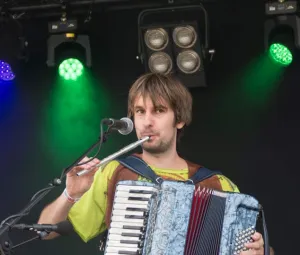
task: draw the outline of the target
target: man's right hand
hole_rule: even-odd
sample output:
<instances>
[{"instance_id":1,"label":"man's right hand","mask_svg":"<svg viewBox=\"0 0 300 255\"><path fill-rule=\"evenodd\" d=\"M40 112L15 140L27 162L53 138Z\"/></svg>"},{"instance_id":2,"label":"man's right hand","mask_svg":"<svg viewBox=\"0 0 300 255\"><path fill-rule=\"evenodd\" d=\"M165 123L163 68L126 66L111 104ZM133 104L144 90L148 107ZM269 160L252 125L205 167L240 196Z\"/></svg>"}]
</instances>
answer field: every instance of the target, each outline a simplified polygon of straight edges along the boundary
<instances>
[{"instance_id":1,"label":"man's right hand","mask_svg":"<svg viewBox=\"0 0 300 255\"><path fill-rule=\"evenodd\" d=\"M100 163L100 160L95 158L91 161L85 164L78 166L74 167L67 175L66 180L66 188L69 195L73 198L79 198L87 191L88 191L91 186L93 182L95 172L100 168L95 166ZM78 176L76 174L84 169L87 170L92 170L84 175ZM90 160L90 158L86 157L79 162L81 163Z\"/></svg>"}]
</instances>

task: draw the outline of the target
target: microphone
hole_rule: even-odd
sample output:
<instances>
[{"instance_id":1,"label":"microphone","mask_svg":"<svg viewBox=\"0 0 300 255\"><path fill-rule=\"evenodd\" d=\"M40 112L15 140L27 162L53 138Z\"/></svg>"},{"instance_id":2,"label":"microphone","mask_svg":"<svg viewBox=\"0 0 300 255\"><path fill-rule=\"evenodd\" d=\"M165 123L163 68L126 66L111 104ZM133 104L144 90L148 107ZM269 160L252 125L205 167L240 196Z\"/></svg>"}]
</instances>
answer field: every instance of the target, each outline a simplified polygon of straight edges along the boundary
<instances>
[{"instance_id":1,"label":"microphone","mask_svg":"<svg viewBox=\"0 0 300 255\"><path fill-rule=\"evenodd\" d=\"M54 232L55 232L61 235L67 235L72 233L74 229L73 228L72 224L67 220L65 221L63 221L56 224L30 224L32 225L24 224L17 224L11 227L13 228L21 230L39 231Z\"/></svg>"},{"instance_id":2,"label":"microphone","mask_svg":"<svg viewBox=\"0 0 300 255\"><path fill-rule=\"evenodd\" d=\"M112 129L117 130L118 130L119 133L123 135L127 135L133 131L133 123L131 119L126 117L125 117L118 120L117 120L110 118L104 119L103 118L102 123L111 127Z\"/></svg>"}]
</instances>

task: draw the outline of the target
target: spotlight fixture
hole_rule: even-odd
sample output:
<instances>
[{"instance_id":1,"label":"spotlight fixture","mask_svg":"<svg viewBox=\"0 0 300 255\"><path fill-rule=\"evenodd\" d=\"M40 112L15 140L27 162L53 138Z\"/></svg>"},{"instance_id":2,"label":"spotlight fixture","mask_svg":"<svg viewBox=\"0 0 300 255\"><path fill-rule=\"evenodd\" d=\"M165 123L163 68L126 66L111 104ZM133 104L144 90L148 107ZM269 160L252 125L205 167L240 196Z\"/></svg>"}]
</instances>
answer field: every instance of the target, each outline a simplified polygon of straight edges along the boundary
<instances>
[{"instance_id":1,"label":"spotlight fixture","mask_svg":"<svg viewBox=\"0 0 300 255\"><path fill-rule=\"evenodd\" d=\"M15 75L13 71L12 70L11 66L7 63L0 60L0 81L12 81L15 77Z\"/></svg>"},{"instance_id":2,"label":"spotlight fixture","mask_svg":"<svg viewBox=\"0 0 300 255\"><path fill-rule=\"evenodd\" d=\"M63 61L59 66L59 72L60 76L64 78L66 80L75 80L82 75L83 71L83 64L77 59L70 58Z\"/></svg>"},{"instance_id":3,"label":"spotlight fixture","mask_svg":"<svg viewBox=\"0 0 300 255\"><path fill-rule=\"evenodd\" d=\"M9 13L4 11L0 15L0 81L9 81L14 80L18 71L21 62L27 62L29 58L28 49L27 50L28 43L23 33L23 28L21 23L13 16Z\"/></svg>"},{"instance_id":4,"label":"spotlight fixture","mask_svg":"<svg viewBox=\"0 0 300 255\"><path fill-rule=\"evenodd\" d=\"M83 71L83 67L82 63L85 63L85 67L91 67L92 63L91 50L89 36L85 34L78 34L78 25L77 20L73 19L67 19L66 11L63 11L60 21L49 22L49 30L50 36L48 40L47 66L51 67L56 66L60 63L59 68L59 74L68 79L74 79L81 75ZM67 9L64 6L63 10Z\"/></svg>"},{"instance_id":5,"label":"spotlight fixture","mask_svg":"<svg viewBox=\"0 0 300 255\"><path fill-rule=\"evenodd\" d=\"M159 73L166 74L170 73L174 74L188 87L206 87L205 65L210 56L210 61L215 51L209 49L208 27L207 24L208 20L207 13L202 5L195 5L197 6L170 7L146 10L141 12L138 19L138 30L139 38L138 47L139 56L137 57L143 64L147 72ZM203 12L206 25L204 34L199 33L198 22L194 20L183 22L176 20L166 22L164 18L166 12L170 11L175 12L185 12L188 10L194 11L199 9ZM150 24L145 24L144 19L151 14L161 14L161 23L156 16Z\"/></svg>"},{"instance_id":6,"label":"spotlight fixture","mask_svg":"<svg viewBox=\"0 0 300 255\"><path fill-rule=\"evenodd\" d=\"M292 63L293 57L293 53L300 48L300 33L299 28L300 21L299 17L295 14L287 14L286 10L287 6L295 6L290 3L296 1L289 1L285 2L281 1L275 6L280 6L283 8L276 7L274 12L279 13L279 9L281 14L275 15L270 16L266 19L264 26L264 34L265 48L272 60L284 66L287 66ZM265 14L269 15L269 11Z\"/></svg>"}]
</instances>

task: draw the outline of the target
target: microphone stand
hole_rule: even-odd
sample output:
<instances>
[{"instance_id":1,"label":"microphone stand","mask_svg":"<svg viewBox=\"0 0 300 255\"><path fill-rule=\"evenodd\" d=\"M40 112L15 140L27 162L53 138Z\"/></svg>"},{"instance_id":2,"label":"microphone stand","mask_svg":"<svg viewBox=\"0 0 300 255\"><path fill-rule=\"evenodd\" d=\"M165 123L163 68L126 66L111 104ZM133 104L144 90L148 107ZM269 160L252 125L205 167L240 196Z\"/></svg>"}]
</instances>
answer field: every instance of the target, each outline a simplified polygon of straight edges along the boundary
<instances>
[{"instance_id":1,"label":"microphone stand","mask_svg":"<svg viewBox=\"0 0 300 255\"><path fill-rule=\"evenodd\" d=\"M106 142L106 141L111 129L109 128L104 134L100 136L96 143L95 143L89 148L77 159L73 163L63 170L61 178L56 178L50 183L49 183L47 187L39 191L35 194L27 205L17 214L11 216L7 218L1 223L0 228L0 255L7 255L11 254L11 249L28 242L40 238L38 237L33 238L15 246L13 246L8 238L8 234L7 234L11 227L15 225L21 218L29 213L31 209L43 199L52 189L61 185L63 179L71 169L75 166L87 155L102 142Z\"/></svg>"}]
</instances>

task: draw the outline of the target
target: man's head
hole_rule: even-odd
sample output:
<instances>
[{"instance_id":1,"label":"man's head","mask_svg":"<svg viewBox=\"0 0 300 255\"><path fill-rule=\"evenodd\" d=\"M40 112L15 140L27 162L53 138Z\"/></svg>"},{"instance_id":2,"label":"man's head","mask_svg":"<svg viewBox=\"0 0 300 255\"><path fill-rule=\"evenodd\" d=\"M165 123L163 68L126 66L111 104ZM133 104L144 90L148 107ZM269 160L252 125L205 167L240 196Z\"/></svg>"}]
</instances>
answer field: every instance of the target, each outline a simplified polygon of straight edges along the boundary
<instances>
[{"instance_id":1,"label":"man's head","mask_svg":"<svg viewBox=\"0 0 300 255\"><path fill-rule=\"evenodd\" d=\"M129 91L128 104L128 116L133 118L138 138L148 135L151 135L151 140L143 145L144 150L153 153L160 153L164 152L173 146L176 147L176 137L181 133L184 126L190 124L192 117L192 98L190 92L176 79L170 75L165 75L149 73L141 76L134 83Z\"/></svg>"}]
</instances>

